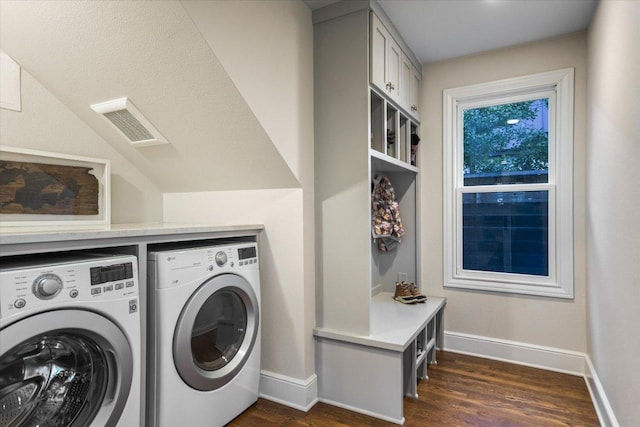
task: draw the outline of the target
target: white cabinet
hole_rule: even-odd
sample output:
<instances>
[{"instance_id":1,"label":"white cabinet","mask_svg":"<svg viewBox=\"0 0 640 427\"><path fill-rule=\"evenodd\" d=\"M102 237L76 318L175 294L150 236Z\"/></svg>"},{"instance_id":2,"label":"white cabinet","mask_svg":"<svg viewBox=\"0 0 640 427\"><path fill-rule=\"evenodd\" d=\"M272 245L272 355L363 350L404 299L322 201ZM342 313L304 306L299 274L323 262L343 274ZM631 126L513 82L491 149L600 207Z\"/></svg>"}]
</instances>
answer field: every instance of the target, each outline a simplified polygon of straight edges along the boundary
<instances>
[{"instance_id":1,"label":"white cabinet","mask_svg":"<svg viewBox=\"0 0 640 427\"><path fill-rule=\"evenodd\" d=\"M407 55L403 52L402 57L400 80L401 95L400 100L400 106L407 112L410 117L416 121L420 122L419 100L420 86L422 77L420 71L411 61Z\"/></svg>"},{"instance_id":2,"label":"white cabinet","mask_svg":"<svg viewBox=\"0 0 640 427\"><path fill-rule=\"evenodd\" d=\"M371 83L396 102L400 102L401 94L401 81L400 76L402 65L402 59L403 53L399 46L375 14L371 12L371 52L370 57L371 65L370 69Z\"/></svg>"},{"instance_id":3,"label":"white cabinet","mask_svg":"<svg viewBox=\"0 0 640 427\"><path fill-rule=\"evenodd\" d=\"M410 87L409 91L410 95L408 106L409 106L409 113L415 120L420 121L420 113L419 98L420 88L422 76L420 71L416 67L412 65L411 68L411 74Z\"/></svg>"},{"instance_id":4,"label":"white cabinet","mask_svg":"<svg viewBox=\"0 0 640 427\"><path fill-rule=\"evenodd\" d=\"M400 100L400 75L402 51L393 39L394 38L389 38L388 49L387 68L388 72L387 75L388 79L389 91L391 98L397 102ZM373 13L372 16L376 16Z\"/></svg>"},{"instance_id":5,"label":"white cabinet","mask_svg":"<svg viewBox=\"0 0 640 427\"><path fill-rule=\"evenodd\" d=\"M419 121L419 108L418 103L421 78L421 71L414 65L409 57L400 47L391 34L376 15L372 11L370 25L371 30L370 51L370 79L371 85L380 90L382 94L403 109L412 119Z\"/></svg>"},{"instance_id":6,"label":"white cabinet","mask_svg":"<svg viewBox=\"0 0 640 427\"><path fill-rule=\"evenodd\" d=\"M372 319L370 314L371 296L379 292L393 292L399 278L419 284L418 241L419 196L417 176L419 165L412 153L411 143L419 135L419 122L410 115L410 111L394 99L380 82L385 82L389 67L400 77L403 53L396 48L391 57L397 58L397 67L389 65L389 46L398 46L399 37L391 44L390 23L385 26L375 13L378 2L338 2L331 9L338 11L363 5L361 9L331 15L322 9L314 11L315 145L316 204L318 208L316 229L318 244L317 286L321 288L318 315L318 326L365 336L372 331ZM371 230L371 204L372 182L377 175L386 175L394 188L404 228L401 244L392 252L381 252L373 240ZM405 52L405 57L411 57L410 52ZM388 59L380 63L379 57ZM413 71L412 64L406 64Z\"/></svg>"},{"instance_id":7,"label":"white cabinet","mask_svg":"<svg viewBox=\"0 0 640 427\"><path fill-rule=\"evenodd\" d=\"M411 142L419 132L419 124L410 105L419 96L411 94L412 82L418 70L410 60L413 56L375 1L337 2L313 13L314 29L315 127L316 285L318 289L316 335L319 395L321 399L394 422L403 423L402 395L414 395L417 377L425 377L429 351L424 336L429 319L442 314L445 300L433 298L420 307L408 306L392 300L395 284L400 279L419 283L418 240L419 196L417 175L420 171L411 150ZM394 187L404 231L400 244L390 252L380 251L372 235L372 183L377 175L385 175Z\"/></svg>"},{"instance_id":8,"label":"white cabinet","mask_svg":"<svg viewBox=\"0 0 640 427\"><path fill-rule=\"evenodd\" d=\"M402 52L401 64L400 81L400 105L406 110L410 110L411 103L412 99L412 93L411 95L412 86L411 85L413 72L415 68L406 54Z\"/></svg>"}]
</instances>

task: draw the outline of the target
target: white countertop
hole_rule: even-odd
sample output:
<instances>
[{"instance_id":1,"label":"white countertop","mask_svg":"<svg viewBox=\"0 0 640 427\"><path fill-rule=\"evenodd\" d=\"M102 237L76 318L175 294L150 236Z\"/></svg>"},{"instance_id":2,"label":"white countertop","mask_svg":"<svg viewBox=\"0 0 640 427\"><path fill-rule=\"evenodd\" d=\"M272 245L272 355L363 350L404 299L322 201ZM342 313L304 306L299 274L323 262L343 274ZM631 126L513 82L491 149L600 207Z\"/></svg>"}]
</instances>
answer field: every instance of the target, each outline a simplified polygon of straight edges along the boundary
<instances>
[{"instance_id":1,"label":"white countertop","mask_svg":"<svg viewBox=\"0 0 640 427\"><path fill-rule=\"evenodd\" d=\"M65 227L57 226L53 228L39 227L0 227L0 244L4 245L15 244L52 242L61 241L98 239L111 238L157 236L177 234L208 233L243 231L249 231L257 233L265 228L261 224L238 225L227 225L221 226L211 225L165 223L138 223L136 224L115 224L107 226L83 227Z\"/></svg>"},{"instance_id":2,"label":"white countertop","mask_svg":"<svg viewBox=\"0 0 640 427\"><path fill-rule=\"evenodd\" d=\"M371 327L369 335L355 335L347 332L321 328L314 329L316 336L354 343L397 351L404 351L417 335L446 303L446 298L440 297L428 296L426 303L410 304L404 304L393 300L393 294L385 292L372 296L370 310Z\"/></svg>"}]
</instances>

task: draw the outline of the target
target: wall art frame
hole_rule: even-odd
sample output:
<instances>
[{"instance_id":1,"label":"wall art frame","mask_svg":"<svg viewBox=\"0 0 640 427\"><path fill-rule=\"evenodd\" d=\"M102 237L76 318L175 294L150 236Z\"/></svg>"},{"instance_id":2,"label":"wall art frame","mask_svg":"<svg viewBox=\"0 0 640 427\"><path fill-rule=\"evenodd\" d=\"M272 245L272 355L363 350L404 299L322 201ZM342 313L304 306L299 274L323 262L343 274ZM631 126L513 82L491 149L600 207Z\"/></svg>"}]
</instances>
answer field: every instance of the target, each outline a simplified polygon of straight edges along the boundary
<instances>
[{"instance_id":1,"label":"wall art frame","mask_svg":"<svg viewBox=\"0 0 640 427\"><path fill-rule=\"evenodd\" d=\"M101 159L12 147L0 145L0 230L14 229L18 227L53 228L102 228L110 225L110 160Z\"/></svg>"}]
</instances>

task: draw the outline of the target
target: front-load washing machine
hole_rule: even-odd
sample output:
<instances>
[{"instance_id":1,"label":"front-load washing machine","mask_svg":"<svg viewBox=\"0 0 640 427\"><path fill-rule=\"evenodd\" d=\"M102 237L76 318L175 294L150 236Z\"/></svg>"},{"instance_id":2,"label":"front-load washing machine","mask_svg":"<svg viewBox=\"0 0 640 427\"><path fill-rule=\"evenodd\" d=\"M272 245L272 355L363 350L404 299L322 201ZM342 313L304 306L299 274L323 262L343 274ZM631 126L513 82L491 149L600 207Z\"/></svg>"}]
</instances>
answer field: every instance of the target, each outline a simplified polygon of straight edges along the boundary
<instances>
[{"instance_id":1,"label":"front-load washing machine","mask_svg":"<svg viewBox=\"0 0 640 427\"><path fill-rule=\"evenodd\" d=\"M68 427L139 426L141 422L141 328L138 300L137 258L133 256L113 256L65 255L49 258L41 255L34 257L3 258L0 270L0 426L63 426Z\"/></svg>"},{"instance_id":2,"label":"front-load washing machine","mask_svg":"<svg viewBox=\"0 0 640 427\"><path fill-rule=\"evenodd\" d=\"M260 287L257 243L249 242L149 252L150 316L149 348L148 407L147 418L151 426L165 427L186 426L223 426L254 403L258 399L260 370Z\"/></svg>"}]
</instances>

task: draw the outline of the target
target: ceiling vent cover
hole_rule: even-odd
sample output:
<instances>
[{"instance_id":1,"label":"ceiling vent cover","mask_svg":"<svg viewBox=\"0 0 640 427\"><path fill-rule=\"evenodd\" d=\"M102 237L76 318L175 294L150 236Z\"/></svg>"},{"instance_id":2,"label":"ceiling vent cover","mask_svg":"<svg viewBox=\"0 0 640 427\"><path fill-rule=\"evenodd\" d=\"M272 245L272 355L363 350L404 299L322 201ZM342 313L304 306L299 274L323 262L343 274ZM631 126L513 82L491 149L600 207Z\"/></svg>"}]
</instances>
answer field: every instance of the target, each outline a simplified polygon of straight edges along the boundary
<instances>
[{"instance_id":1,"label":"ceiling vent cover","mask_svg":"<svg viewBox=\"0 0 640 427\"><path fill-rule=\"evenodd\" d=\"M164 144L169 143L160 133L142 114L127 97L91 105L92 109L103 116L107 120L125 137L134 145L138 147Z\"/></svg>"}]
</instances>

